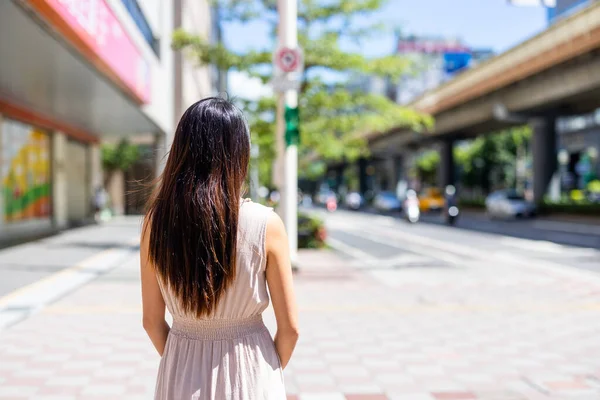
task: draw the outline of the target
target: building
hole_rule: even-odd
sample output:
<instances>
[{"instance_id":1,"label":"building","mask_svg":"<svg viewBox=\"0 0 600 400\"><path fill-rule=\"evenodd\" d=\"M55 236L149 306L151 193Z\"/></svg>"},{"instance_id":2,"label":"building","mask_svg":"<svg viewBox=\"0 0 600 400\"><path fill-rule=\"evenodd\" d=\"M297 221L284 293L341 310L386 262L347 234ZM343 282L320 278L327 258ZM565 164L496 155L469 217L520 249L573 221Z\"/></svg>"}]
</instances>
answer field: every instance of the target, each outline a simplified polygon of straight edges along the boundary
<instances>
[{"instance_id":1,"label":"building","mask_svg":"<svg viewBox=\"0 0 600 400\"><path fill-rule=\"evenodd\" d=\"M401 104L407 104L425 92L435 88L465 70L473 67L494 55L493 51L489 49L474 49L466 45L458 39L450 38L415 36L399 36L396 53L409 59L412 63L412 68L399 82L396 89L396 101Z\"/></svg>"},{"instance_id":2,"label":"building","mask_svg":"<svg viewBox=\"0 0 600 400\"><path fill-rule=\"evenodd\" d=\"M175 104L174 115L176 124L187 107L199 99L227 91L226 75L223 71L219 71L215 66L198 66L198 62L187 57L181 52L175 52L174 56L175 70ZM211 6L209 1L183 0L175 0L174 27L205 37L213 44L222 40L217 8Z\"/></svg>"},{"instance_id":3,"label":"building","mask_svg":"<svg viewBox=\"0 0 600 400\"><path fill-rule=\"evenodd\" d=\"M588 6L593 2L598 0L556 0L554 6L555 7L547 7L548 19L549 23L553 23L584 8Z\"/></svg>"},{"instance_id":4,"label":"building","mask_svg":"<svg viewBox=\"0 0 600 400\"><path fill-rule=\"evenodd\" d=\"M183 66L186 62L177 63L177 57L171 49L171 35L179 19L182 26L195 26L198 30L210 25L210 11L204 1L180 0L2 0L0 7L0 241L43 234L85 222L92 216L93 191L103 183L100 144L127 138L133 142L146 143L156 168L170 141L178 114L185 103L211 92L212 80ZM125 176L110 184L116 187L116 203L125 197ZM125 199L115 206L125 209ZM178 76L184 76L179 86L175 83ZM197 84L188 88L190 79L194 79Z\"/></svg>"},{"instance_id":5,"label":"building","mask_svg":"<svg viewBox=\"0 0 600 400\"><path fill-rule=\"evenodd\" d=\"M137 214L143 212L152 187L152 182L157 173L161 171L166 161L167 150L170 146L172 135L166 135L159 138L159 142L155 142L153 135L144 135L134 138L142 153L141 159L128 171L124 174L118 174L111 186L111 197L115 199L120 203L117 211L121 210L128 214ZM199 66L197 61L185 56L184 52L172 52L168 53L173 60L173 118L172 125L174 130L183 112L192 104L200 99L226 91L226 74L213 66ZM186 31L207 38L212 44L221 41L221 31L216 8L210 6L210 2L206 0L173 0L173 29L182 29ZM139 5L156 3L161 0L145 0ZM170 38L165 39L170 42Z\"/></svg>"},{"instance_id":6,"label":"building","mask_svg":"<svg viewBox=\"0 0 600 400\"><path fill-rule=\"evenodd\" d=\"M561 179L561 189L566 192L575 189L585 189L590 181L600 177L600 163L598 159L600 151L600 108L593 112L584 114L570 115L557 119L556 128L558 135L558 154L559 172ZM552 24L589 6L598 0L556 0L555 7L548 7L548 23Z\"/></svg>"}]
</instances>

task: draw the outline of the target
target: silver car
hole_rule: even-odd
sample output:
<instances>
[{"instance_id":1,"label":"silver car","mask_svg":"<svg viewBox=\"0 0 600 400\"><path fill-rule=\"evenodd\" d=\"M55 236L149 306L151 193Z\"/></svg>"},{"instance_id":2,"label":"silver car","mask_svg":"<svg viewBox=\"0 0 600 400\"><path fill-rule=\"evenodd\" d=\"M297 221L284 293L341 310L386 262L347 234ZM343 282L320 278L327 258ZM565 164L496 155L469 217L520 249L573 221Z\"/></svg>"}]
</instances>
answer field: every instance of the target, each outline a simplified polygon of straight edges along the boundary
<instances>
[{"instance_id":1,"label":"silver car","mask_svg":"<svg viewBox=\"0 0 600 400\"><path fill-rule=\"evenodd\" d=\"M525 199L524 196L515 190L501 190L492 193L488 196L485 202L487 214L492 218L522 218L531 217L536 214L536 208L535 204Z\"/></svg>"}]
</instances>

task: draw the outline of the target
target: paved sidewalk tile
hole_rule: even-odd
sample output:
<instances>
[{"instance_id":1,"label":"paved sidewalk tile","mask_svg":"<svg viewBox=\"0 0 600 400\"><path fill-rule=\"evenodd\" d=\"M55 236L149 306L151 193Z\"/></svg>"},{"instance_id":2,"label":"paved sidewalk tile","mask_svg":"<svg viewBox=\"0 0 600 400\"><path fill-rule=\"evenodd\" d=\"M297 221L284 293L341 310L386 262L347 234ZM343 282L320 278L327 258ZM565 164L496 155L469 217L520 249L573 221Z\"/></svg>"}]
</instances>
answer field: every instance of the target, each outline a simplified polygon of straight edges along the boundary
<instances>
[{"instance_id":1,"label":"paved sidewalk tile","mask_svg":"<svg viewBox=\"0 0 600 400\"><path fill-rule=\"evenodd\" d=\"M302 252L302 267L295 279L300 311L301 335L297 350L284 374L289 400L589 400L600 398L600 284L562 277L506 267L501 277L485 268L398 270L373 270L348 268L346 259L331 252ZM95 280L10 328L0 331L0 399L152 399L159 359L141 326L140 300L137 258L132 256L122 266ZM269 309L264 318L270 330L276 325Z\"/></svg>"}]
</instances>

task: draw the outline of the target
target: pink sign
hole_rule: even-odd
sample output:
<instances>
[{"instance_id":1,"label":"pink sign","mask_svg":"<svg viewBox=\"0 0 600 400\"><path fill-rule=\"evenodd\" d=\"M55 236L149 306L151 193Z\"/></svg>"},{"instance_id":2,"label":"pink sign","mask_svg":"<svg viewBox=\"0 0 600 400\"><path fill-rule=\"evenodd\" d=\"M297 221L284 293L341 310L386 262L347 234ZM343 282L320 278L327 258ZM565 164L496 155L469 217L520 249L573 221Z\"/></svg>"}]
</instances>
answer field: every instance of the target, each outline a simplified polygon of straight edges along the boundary
<instances>
[{"instance_id":1,"label":"pink sign","mask_svg":"<svg viewBox=\"0 0 600 400\"><path fill-rule=\"evenodd\" d=\"M63 19L115 73L145 104L150 101L150 73L148 64L136 47L110 8L104 0L45 0Z\"/></svg>"}]
</instances>

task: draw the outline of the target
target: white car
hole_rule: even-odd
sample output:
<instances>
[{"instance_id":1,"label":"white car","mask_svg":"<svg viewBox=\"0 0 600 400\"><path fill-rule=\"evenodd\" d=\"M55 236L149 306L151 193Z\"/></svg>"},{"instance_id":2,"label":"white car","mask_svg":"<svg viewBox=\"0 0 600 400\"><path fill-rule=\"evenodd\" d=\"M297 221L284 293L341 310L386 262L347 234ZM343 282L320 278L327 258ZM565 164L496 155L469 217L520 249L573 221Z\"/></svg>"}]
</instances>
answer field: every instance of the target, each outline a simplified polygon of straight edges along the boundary
<instances>
[{"instance_id":1,"label":"white car","mask_svg":"<svg viewBox=\"0 0 600 400\"><path fill-rule=\"evenodd\" d=\"M537 210L535 204L525 199L526 198L515 190L502 190L491 193L487 198L485 202L487 214L492 218L525 218L535 216Z\"/></svg>"}]
</instances>

